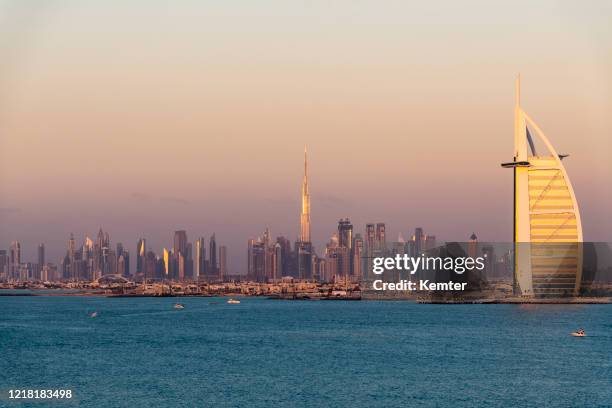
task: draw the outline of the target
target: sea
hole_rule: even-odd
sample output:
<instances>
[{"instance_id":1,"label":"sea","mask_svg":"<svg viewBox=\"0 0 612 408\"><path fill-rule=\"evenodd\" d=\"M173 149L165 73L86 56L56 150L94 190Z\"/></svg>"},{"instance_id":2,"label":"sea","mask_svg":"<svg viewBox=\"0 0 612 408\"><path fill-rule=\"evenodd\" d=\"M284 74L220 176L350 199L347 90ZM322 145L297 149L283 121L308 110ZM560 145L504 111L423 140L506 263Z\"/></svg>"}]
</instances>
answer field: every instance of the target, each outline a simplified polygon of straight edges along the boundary
<instances>
[{"instance_id":1,"label":"sea","mask_svg":"<svg viewBox=\"0 0 612 408\"><path fill-rule=\"evenodd\" d=\"M0 407L252 407L612 407L612 305L458 305L418 304L402 301L289 301L250 297L241 298L241 304L227 304L227 298L119 298L59 296L0 297ZM9 399L10 389L32 389L71 390L71 399ZM583 327L588 335L583 338L571 337L570 332ZM180 311L172 306L178 301L186 307Z\"/></svg>"}]
</instances>

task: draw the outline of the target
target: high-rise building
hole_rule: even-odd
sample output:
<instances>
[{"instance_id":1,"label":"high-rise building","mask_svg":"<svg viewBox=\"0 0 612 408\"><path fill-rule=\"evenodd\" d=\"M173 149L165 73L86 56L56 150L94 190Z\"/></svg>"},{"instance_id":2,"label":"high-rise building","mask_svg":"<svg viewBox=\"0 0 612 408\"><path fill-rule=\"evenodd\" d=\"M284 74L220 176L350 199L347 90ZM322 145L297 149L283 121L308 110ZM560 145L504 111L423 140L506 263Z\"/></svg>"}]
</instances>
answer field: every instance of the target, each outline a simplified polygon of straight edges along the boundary
<instances>
[{"instance_id":1,"label":"high-rise building","mask_svg":"<svg viewBox=\"0 0 612 408\"><path fill-rule=\"evenodd\" d=\"M353 245L353 226L348 218L340 219L338 223L338 234L339 246L347 247L347 248L351 249Z\"/></svg>"},{"instance_id":2,"label":"high-rise building","mask_svg":"<svg viewBox=\"0 0 612 408\"><path fill-rule=\"evenodd\" d=\"M415 228L415 233L413 237L415 253L417 256L422 254L424 249L424 244L425 236L423 230L424 229L420 227L416 227L418 228Z\"/></svg>"},{"instance_id":3,"label":"high-rise building","mask_svg":"<svg viewBox=\"0 0 612 408\"><path fill-rule=\"evenodd\" d=\"M266 251L264 242L260 239L256 240L251 238L248 243L248 278L254 281L259 282L263 282L266 280L265 269L265 253Z\"/></svg>"},{"instance_id":4,"label":"high-rise building","mask_svg":"<svg viewBox=\"0 0 612 408\"><path fill-rule=\"evenodd\" d=\"M185 262L186 264L186 259L182 252L177 252L179 253L175 255L177 260L178 274L178 280L181 281L185 280L186 275L185 271L186 269Z\"/></svg>"},{"instance_id":5,"label":"high-rise building","mask_svg":"<svg viewBox=\"0 0 612 408\"><path fill-rule=\"evenodd\" d=\"M19 267L21 263L21 245L19 241L13 241L10 246L9 251L9 279L19 279Z\"/></svg>"},{"instance_id":6,"label":"high-rise building","mask_svg":"<svg viewBox=\"0 0 612 408\"><path fill-rule=\"evenodd\" d=\"M222 281L226 278L227 274L227 250L226 246L222 245L219 248L219 280Z\"/></svg>"},{"instance_id":7,"label":"high-rise building","mask_svg":"<svg viewBox=\"0 0 612 408\"><path fill-rule=\"evenodd\" d=\"M37 257L38 265L40 266L41 270L45 263L45 245L42 243L41 242L38 246L37 253Z\"/></svg>"},{"instance_id":8,"label":"high-rise building","mask_svg":"<svg viewBox=\"0 0 612 408\"><path fill-rule=\"evenodd\" d=\"M44 244L40 243L37 248L37 263L35 269L35 279L41 279L42 268L44 267L45 261L45 248ZM1 273L1 268L0 271Z\"/></svg>"},{"instance_id":9,"label":"high-rise building","mask_svg":"<svg viewBox=\"0 0 612 408\"><path fill-rule=\"evenodd\" d=\"M313 250L311 242L306 242L298 241L295 246L296 246L297 275L299 279L303 279L308 280L312 279L312 262Z\"/></svg>"},{"instance_id":10,"label":"high-rise building","mask_svg":"<svg viewBox=\"0 0 612 408\"><path fill-rule=\"evenodd\" d=\"M369 224L366 224L366 240L365 244L368 249L373 250L375 246L375 236L376 238L375 231L375 225L371 223L367 223Z\"/></svg>"},{"instance_id":11,"label":"high-rise building","mask_svg":"<svg viewBox=\"0 0 612 408\"><path fill-rule=\"evenodd\" d=\"M502 163L502 167L514 169L514 231L515 253L515 292L521 296L534 297L575 295L580 291L582 276L582 248L583 234L579 207L572 185L562 161L568 155L559 155L540 127L522 109L520 103L520 76L516 82L516 99L514 113L514 154L512 162ZM545 152L537 151L536 140L543 143Z\"/></svg>"},{"instance_id":12,"label":"high-rise building","mask_svg":"<svg viewBox=\"0 0 612 408\"><path fill-rule=\"evenodd\" d=\"M125 276L129 275L126 273L126 261L123 254L120 254L117 260L117 273L121 275L121 276Z\"/></svg>"},{"instance_id":13,"label":"high-rise building","mask_svg":"<svg viewBox=\"0 0 612 408\"><path fill-rule=\"evenodd\" d=\"M143 277L144 281L149 281L156 278L157 263L156 254L152 251L148 251L145 256L144 265L144 275Z\"/></svg>"},{"instance_id":14,"label":"high-rise building","mask_svg":"<svg viewBox=\"0 0 612 408\"><path fill-rule=\"evenodd\" d=\"M173 262L172 255L168 249L167 248L163 248L163 254L164 274L164 278L167 279L172 279L173 275L172 276L173 270L172 266Z\"/></svg>"},{"instance_id":15,"label":"high-rise building","mask_svg":"<svg viewBox=\"0 0 612 408\"><path fill-rule=\"evenodd\" d=\"M196 240L195 245L195 263L194 280L206 279L206 258L205 241L203 237L201 237Z\"/></svg>"},{"instance_id":16,"label":"high-rise building","mask_svg":"<svg viewBox=\"0 0 612 408\"><path fill-rule=\"evenodd\" d=\"M338 223L338 246L339 250L337 252L338 273L342 279L348 279L352 274L353 269L352 265L353 261L353 254L352 250L353 244L353 227L349 219L345 218L346 219L340 219Z\"/></svg>"},{"instance_id":17,"label":"high-rise building","mask_svg":"<svg viewBox=\"0 0 612 408\"><path fill-rule=\"evenodd\" d=\"M339 245L340 240L339 239L338 234L334 234L325 249L325 270L324 277L320 279L329 282L333 282L341 280L348 280L350 277L350 253L348 247Z\"/></svg>"},{"instance_id":18,"label":"high-rise building","mask_svg":"<svg viewBox=\"0 0 612 408\"><path fill-rule=\"evenodd\" d=\"M126 277L130 275L130 263L129 252L124 247L122 243L117 243L116 247L117 267L117 273L121 275ZM119 265L119 261L122 257L122 265Z\"/></svg>"},{"instance_id":19,"label":"high-rise building","mask_svg":"<svg viewBox=\"0 0 612 408\"><path fill-rule=\"evenodd\" d=\"M144 272L144 268L146 255L146 241L144 238L140 238L137 243L137 250L136 255L137 253L136 266L136 274L141 274Z\"/></svg>"},{"instance_id":20,"label":"high-rise building","mask_svg":"<svg viewBox=\"0 0 612 408\"><path fill-rule=\"evenodd\" d=\"M302 187L301 198L302 206L300 220L300 239L296 242L295 249L297 276L300 279L312 279L312 265L313 249L311 241L310 222L310 200L308 176L307 155L307 151L305 147L304 154L304 173Z\"/></svg>"},{"instance_id":21,"label":"high-rise building","mask_svg":"<svg viewBox=\"0 0 612 408\"><path fill-rule=\"evenodd\" d=\"M276 242L280 245L281 251L281 258L282 268L278 271L277 278L281 278L285 276L291 276L296 264L296 260L293 252L291 246L291 242L283 236L278 236Z\"/></svg>"},{"instance_id":22,"label":"high-rise building","mask_svg":"<svg viewBox=\"0 0 612 408\"><path fill-rule=\"evenodd\" d=\"M4 278L8 277L9 263L9 257L6 250L0 250L0 277Z\"/></svg>"},{"instance_id":23,"label":"high-rise building","mask_svg":"<svg viewBox=\"0 0 612 408\"><path fill-rule=\"evenodd\" d=\"M478 239L475 233L472 233L469 239L468 244L468 256L475 259L477 257L478 249Z\"/></svg>"},{"instance_id":24,"label":"high-rise building","mask_svg":"<svg viewBox=\"0 0 612 408\"><path fill-rule=\"evenodd\" d=\"M385 223L377 223L376 226L376 237L375 235L376 245L380 251L385 251L386 249L386 230Z\"/></svg>"},{"instance_id":25,"label":"high-rise building","mask_svg":"<svg viewBox=\"0 0 612 408\"><path fill-rule=\"evenodd\" d=\"M274 263L272 273L272 281L275 282L279 280L282 276L283 268L283 250L280 243L277 242L274 246Z\"/></svg>"},{"instance_id":26,"label":"high-rise building","mask_svg":"<svg viewBox=\"0 0 612 408\"><path fill-rule=\"evenodd\" d=\"M352 279L358 281L362 278L363 271L362 269L363 263L364 247L364 243L361 234L356 234L354 239L353 246Z\"/></svg>"},{"instance_id":27,"label":"high-rise building","mask_svg":"<svg viewBox=\"0 0 612 408\"><path fill-rule=\"evenodd\" d=\"M216 278L218 271L217 257L217 253L216 240L215 233L213 233L209 241L209 275Z\"/></svg>"},{"instance_id":28,"label":"high-rise building","mask_svg":"<svg viewBox=\"0 0 612 408\"><path fill-rule=\"evenodd\" d=\"M187 254L187 235L185 230L179 230L174 232L174 245L173 247L175 255L179 253L184 255L185 257Z\"/></svg>"},{"instance_id":29,"label":"high-rise building","mask_svg":"<svg viewBox=\"0 0 612 408\"><path fill-rule=\"evenodd\" d=\"M307 157L307 151L305 146L304 155L304 172L302 188L302 208L300 222L300 242L311 242L310 227L310 200L308 180Z\"/></svg>"},{"instance_id":30,"label":"high-rise building","mask_svg":"<svg viewBox=\"0 0 612 408\"><path fill-rule=\"evenodd\" d=\"M71 260L72 258L72 261L75 257L76 249L76 243L73 232L72 234L71 232L68 242L68 254Z\"/></svg>"}]
</instances>

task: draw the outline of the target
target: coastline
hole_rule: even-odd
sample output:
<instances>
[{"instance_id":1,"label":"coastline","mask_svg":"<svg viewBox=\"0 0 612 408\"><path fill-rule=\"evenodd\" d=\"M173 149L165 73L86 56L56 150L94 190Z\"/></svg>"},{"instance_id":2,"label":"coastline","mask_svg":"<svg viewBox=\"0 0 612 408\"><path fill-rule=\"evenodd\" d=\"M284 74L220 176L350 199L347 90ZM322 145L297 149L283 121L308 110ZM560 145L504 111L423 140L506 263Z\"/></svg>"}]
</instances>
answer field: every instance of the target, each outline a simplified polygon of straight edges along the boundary
<instances>
[{"instance_id":1,"label":"coastline","mask_svg":"<svg viewBox=\"0 0 612 408\"><path fill-rule=\"evenodd\" d=\"M272 295L268 294L247 294L239 292L215 293L177 293L173 294L139 293L115 293L103 290L97 291L68 291L64 289L47 289L43 290L29 289L0 289L0 297L93 297L116 298L148 298L171 297L181 298L186 297L240 297L244 298L253 297L263 297L274 300L292 300L309 301L324 300L347 301L394 301L411 302L419 304L516 304L520 305L541 304L612 304L612 297L582 297L560 298L530 298L514 297L490 299L485 298L463 299L440 299L421 297L393 297L381 295L371 297L367 292L363 295L359 293L352 294L326 295L311 293L288 293Z\"/></svg>"}]
</instances>

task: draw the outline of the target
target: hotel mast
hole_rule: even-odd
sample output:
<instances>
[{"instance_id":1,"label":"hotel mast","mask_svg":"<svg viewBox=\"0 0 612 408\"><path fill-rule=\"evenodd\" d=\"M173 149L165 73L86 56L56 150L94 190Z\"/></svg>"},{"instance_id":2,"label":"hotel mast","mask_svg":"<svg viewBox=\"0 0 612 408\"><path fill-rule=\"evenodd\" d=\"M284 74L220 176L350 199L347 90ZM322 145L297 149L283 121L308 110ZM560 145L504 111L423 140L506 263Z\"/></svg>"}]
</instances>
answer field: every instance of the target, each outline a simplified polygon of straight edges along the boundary
<instances>
[{"instance_id":1,"label":"hotel mast","mask_svg":"<svg viewBox=\"0 0 612 408\"><path fill-rule=\"evenodd\" d=\"M578 204L570 181L562 161L567 155L559 155L541 129L520 107L520 75L516 81L516 96L514 122L514 162L503 163L502 167L514 169L514 232L515 254L515 291L522 296L534 297L576 295L580 289L582 270L582 228ZM536 135L546 148L547 152L538 155L532 134Z\"/></svg>"}]
</instances>

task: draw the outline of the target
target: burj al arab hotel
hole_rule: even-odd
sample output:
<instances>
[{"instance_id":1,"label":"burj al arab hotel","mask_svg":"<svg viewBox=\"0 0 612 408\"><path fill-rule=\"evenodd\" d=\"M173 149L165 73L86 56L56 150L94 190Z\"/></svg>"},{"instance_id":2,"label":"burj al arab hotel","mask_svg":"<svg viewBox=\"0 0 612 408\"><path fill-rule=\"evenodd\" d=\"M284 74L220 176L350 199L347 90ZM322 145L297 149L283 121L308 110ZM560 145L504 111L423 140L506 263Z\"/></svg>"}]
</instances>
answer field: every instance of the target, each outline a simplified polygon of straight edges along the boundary
<instances>
[{"instance_id":1,"label":"burj al arab hotel","mask_svg":"<svg viewBox=\"0 0 612 408\"><path fill-rule=\"evenodd\" d=\"M555 297L576 295L580 289L582 273L582 244L583 238L579 207L569 178L562 161L568 155L559 155L540 127L520 107L520 75L516 82L516 98L514 120L514 161L507 163L502 163L502 167L514 169L514 249L515 253L514 284L516 294L527 297ZM546 151L536 151L536 146L543 145Z\"/></svg>"}]
</instances>

